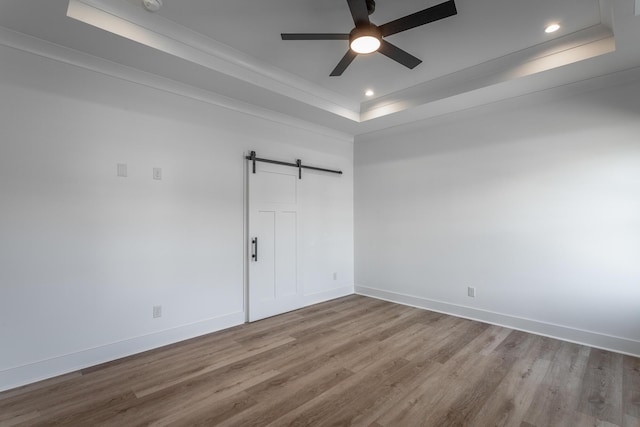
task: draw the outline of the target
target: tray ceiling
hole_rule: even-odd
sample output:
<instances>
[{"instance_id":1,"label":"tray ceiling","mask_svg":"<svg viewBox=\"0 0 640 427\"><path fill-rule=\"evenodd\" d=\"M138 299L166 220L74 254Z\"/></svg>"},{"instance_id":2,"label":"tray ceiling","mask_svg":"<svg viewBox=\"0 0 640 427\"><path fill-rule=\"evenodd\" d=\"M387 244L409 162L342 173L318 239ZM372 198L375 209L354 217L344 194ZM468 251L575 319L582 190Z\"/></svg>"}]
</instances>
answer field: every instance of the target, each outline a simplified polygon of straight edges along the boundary
<instances>
[{"instance_id":1,"label":"tray ceiling","mask_svg":"<svg viewBox=\"0 0 640 427\"><path fill-rule=\"evenodd\" d=\"M143 9L141 0L4 0L0 5L0 25L30 35L244 102L352 134L357 134L439 115L494 101L640 66L640 51L634 39L639 36L640 18L635 16L635 0L456 0L458 15L390 36L389 41L424 61L412 71L378 53L359 56L341 77L329 77L330 72L347 50L347 41L282 41L280 32L349 32L353 25L346 0L272 0L259 2L246 0L165 0L161 10L153 14ZM381 24L437 4L439 0L378 0L372 22ZM552 22L561 23L561 30L547 35L543 29ZM370 99L364 95L366 88L376 92Z\"/></svg>"}]
</instances>

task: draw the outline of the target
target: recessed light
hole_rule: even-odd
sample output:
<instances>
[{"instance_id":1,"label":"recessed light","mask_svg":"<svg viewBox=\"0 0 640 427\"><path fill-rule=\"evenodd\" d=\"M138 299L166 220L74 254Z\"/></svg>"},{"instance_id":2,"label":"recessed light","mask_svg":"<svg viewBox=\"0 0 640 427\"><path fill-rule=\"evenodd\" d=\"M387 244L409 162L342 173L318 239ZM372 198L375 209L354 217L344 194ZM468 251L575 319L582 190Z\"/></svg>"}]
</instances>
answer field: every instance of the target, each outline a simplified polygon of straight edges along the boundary
<instances>
[{"instance_id":1,"label":"recessed light","mask_svg":"<svg viewBox=\"0 0 640 427\"><path fill-rule=\"evenodd\" d=\"M145 9L151 12L155 12L159 10L162 6L163 5L162 0L143 0L143 5Z\"/></svg>"},{"instance_id":2,"label":"recessed light","mask_svg":"<svg viewBox=\"0 0 640 427\"><path fill-rule=\"evenodd\" d=\"M369 89L365 91L365 95L368 97L370 97L374 95L374 91L370 89Z\"/></svg>"},{"instance_id":3,"label":"recessed light","mask_svg":"<svg viewBox=\"0 0 640 427\"><path fill-rule=\"evenodd\" d=\"M545 33L552 33L557 31L560 29L560 25L556 23L548 25L545 29Z\"/></svg>"}]
</instances>

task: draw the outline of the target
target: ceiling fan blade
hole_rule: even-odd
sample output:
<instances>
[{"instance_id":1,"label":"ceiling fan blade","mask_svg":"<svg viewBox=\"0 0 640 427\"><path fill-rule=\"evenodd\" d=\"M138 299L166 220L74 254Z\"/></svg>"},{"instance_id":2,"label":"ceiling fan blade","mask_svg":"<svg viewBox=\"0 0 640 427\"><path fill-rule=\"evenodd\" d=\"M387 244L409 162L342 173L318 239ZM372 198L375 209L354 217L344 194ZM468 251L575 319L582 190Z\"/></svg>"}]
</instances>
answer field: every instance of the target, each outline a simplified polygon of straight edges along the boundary
<instances>
[{"instance_id":1,"label":"ceiling fan blade","mask_svg":"<svg viewBox=\"0 0 640 427\"><path fill-rule=\"evenodd\" d=\"M383 39L378 50L382 54L411 69L412 69L419 65L422 61L414 56L390 43Z\"/></svg>"},{"instance_id":2,"label":"ceiling fan blade","mask_svg":"<svg viewBox=\"0 0 640 427\"><path fill-rule=\"evenodd\" d=\"M349 34L323 33L281 33L282 40L349 40Z\"/></svg>"},{"instance_id":3,"label":"ceiling fan blade","mask_svg":"<svg viewBox=\"0 0 640 427\"><path fill-rule=\"evenodd\" d=\"M349 49L342 59L331 73L330 76L340 76L355 58L358 54L350 49Z\"/></svg>"},{"instance_id":4,"label":"ceiling fan blade","mask_svg":"<svg viewBox=\"0 0 640 427\"><path fill-rule=\"evenodd\" d=\"M432 22L446 18L457 14L457 11L454 0L450 0L440 4L406 16L379 26L383 37L384 37L426 24Z\"/></svg>"},{"instance_id":5,"label":"ceiling fan blade","mask_svg":"<svg viewBox=\"0 0 640 427\"><path fill-rule=\"evenodd\" d=\"M356 27L363 25L367 25L370 23L366 0L347 0L351 14L355 23Z\"/></svg>"}]
</instances>

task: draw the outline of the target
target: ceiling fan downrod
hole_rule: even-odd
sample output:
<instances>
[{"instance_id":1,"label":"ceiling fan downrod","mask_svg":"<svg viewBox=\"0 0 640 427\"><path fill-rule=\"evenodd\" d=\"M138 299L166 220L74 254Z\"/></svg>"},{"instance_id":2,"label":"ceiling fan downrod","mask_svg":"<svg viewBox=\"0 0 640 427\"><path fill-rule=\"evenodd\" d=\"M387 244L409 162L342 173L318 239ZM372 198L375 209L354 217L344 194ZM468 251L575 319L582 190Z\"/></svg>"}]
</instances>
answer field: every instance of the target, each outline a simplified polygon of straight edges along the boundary
<instances>
[{"instance_id":1,"label":"ceiling fan downrod","mask_svg":"<svg viewBox=\"0 0 640 427\"><path fill-rule=\"evenodd\" d=\"M372 15L375 11L375 0L366 0L366 5L368 13L368 15Z\"/></svg>"}]
</instances>

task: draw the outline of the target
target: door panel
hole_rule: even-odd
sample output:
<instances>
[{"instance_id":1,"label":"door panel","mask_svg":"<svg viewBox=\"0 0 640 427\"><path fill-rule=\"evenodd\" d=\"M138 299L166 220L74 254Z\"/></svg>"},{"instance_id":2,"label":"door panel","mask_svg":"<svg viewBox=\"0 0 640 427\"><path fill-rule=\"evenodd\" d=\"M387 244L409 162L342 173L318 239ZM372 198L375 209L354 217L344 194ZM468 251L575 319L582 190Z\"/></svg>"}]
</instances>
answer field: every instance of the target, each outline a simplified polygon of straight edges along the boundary
<instances>
[{"instance_id":1,"label":"door panel","mask_svg":"<svg viewBox=\"0 0 640 427\"><path fill-rule=\"evenodd\" d=\"M297 212L280 212L277 218L277 225L278 233L276 237L276 246L278 256L275 261L276 271L276 280L277 284L276 297L281 297L295 295L298 293L297 284Z\"/></svg>"},{"instance_id":2,"label":"door panel","mask_svg":"<svg viewBox=\"0 0 640 427\"><path fill-rule=\"evenodd\" d=\"M256 232L254 236L257 238L257 251L258 261L254 262L252 278L252 290L260 300L272 299L276 297L275 286L276 286L274 262L275 258L275 241L276 219L276 212L272 211L258 211L256 221Z\"/></svg>"}]
</instances>

